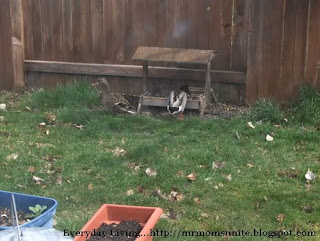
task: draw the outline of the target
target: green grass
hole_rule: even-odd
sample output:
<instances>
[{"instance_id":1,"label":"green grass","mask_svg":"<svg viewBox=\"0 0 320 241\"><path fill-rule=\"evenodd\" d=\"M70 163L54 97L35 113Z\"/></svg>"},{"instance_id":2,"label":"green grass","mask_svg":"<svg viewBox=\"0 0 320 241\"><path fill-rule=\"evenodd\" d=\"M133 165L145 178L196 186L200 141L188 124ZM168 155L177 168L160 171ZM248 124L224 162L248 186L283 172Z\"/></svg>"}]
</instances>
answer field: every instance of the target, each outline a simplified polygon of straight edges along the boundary
<instances>
[{"instance_id":1,"label":"green grass","mask_svg":"<svg viewBox=\"0 0 320 241\"><path fill-rule=\"evenodd\" d=\"M246 230L261 229L267 231L282 228L286 230L295 229L318 232L318 238L308 237L304 238L290 237L283 240L318 240L320 233L319 199L320 195L319 179L312 184L310 191L306 186L304 175L309 167L315 173L320 174L320 137L319 132L311 124L302 129L299 123L289 123L279 129L267 121L253 129L247 126L248 118L236 118L231 120L215 119L201 119L197 117L187 117L182 122L172 118L157 118L141 116L118 116L91 109L98 101L97 93L80 85L75 85L65 89L61 87L52 91L39 92L15 99L16 103L9 106L8 112L0 114L5 116L5 122L0 125L0 189L44 196L55 198L60 203L56 215L57 229L79 230L103 203L112 203L161 207L166 213L170 208L181 217L175 220L161 219L157 225L158 229L171 231L180 230L200 231L229 230ZM158 197L137 192L137 186L144 186L149 193L158 188L167 196L174 186L184 195L184 200L172 202ZM48 125L50 132L47 136L44 131L38 128L39 123L45 121L47 112L55 114L58 123L54 126ZM222 238L202 237L174 237L165 240L223 240ZM230 240L279 240L265 237L235 237ZM119 146L127 152L124 156L115 156L108 150ZM30 180L33 175L43 178L45 186L37 185ZM212 162L226 162L226 167L212 171ZM157 176L149 177L144 172L147 167L157 170ZM285 175L279 175L280 171L297 172L297 178L290 178ZM84 125L83 131L62 123L74 123ZM196 174L196 180L190 184L185 177L191 173ZM284 214L285 218L282 226L276 221L277 214ZM309 204L315 210L311 213L306 213L301 207ZM6 160L6 156L13 153L19 154L17 160ZM10 101L10 93L0 97L0 103ZM140 166L140 170L135 171L127 165L133 162ZM274 142L267 142L264 137L273 132ZM232 174L232 181L225 180L221 174ZM126 190L134 189L134 195L126 196ZM56 173L48 174L50 162ZM30 166L34 166L37 172L31 173L27 171ZM37 149L37 143L52 144ZM57 177L62 177L62 185L56 183ZM55 156L55 161L49 162L45 159ZM26 110L25 106L32 107L32 112ZM178 171L183 171L184 175L177 175ZM165 239L156 236L155 241ZM203 217L201 213L206 213L209 217ZM87 187L92 183L92 191ZM193 201L197 196L199 203ZM256 202L261 205L255 209ZM238 132L240 139L235 136Z\"/></svg>"},{"instance_id":2,"label":"green grass","mask_svg":"<svg viewBox=\"0 0 320 241\"><path fill-rule=\"evenodd\" d=\"M259 121L261 121L273 123L280 123L282 119L282 114L280 105L278 101L274 99L271 99L261 98L254 104L250 110L249 116L254 120Z\"/></svg>"}]
</instances>

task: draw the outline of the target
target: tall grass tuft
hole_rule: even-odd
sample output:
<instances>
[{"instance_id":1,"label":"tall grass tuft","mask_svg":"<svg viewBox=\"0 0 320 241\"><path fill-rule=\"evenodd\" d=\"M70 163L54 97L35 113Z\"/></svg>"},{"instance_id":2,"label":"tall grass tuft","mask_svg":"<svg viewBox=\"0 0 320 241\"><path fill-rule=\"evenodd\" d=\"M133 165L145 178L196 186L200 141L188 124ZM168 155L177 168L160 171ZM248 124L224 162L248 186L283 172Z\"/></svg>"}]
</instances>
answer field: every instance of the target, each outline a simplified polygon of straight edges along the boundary
<instances>
[{"instance_id":1,"label":"tall grass tuft","mask_svg":"<svg viewBox=\"0 0 320 241\"><path fill-rule=\"evenodd\" d=\"M298 122L306 124L319 124L320 122L320 95L312 85L307 83L303 83L299 88L298 95L294 101L292 103L292 113L295 117Z\"/></svg>"},{"instance_id":2,"label":"tall grass tuft","mask_svg":"<svg viewBox=\"0 0 320 241\"><path fill-rule=\"evenodd\" d=\"M271 99L261 98L250 108L249 115L250 118L257 121L261 121L274 123L278 123L281 121L282 117L281 109L280 105L278 101L274 99Z\"/></svg>"},{"instance_id":3,"label":"tall grass tuft","mask_svg":"<svg viewBox=\"0 0 320 241\"><path fill-rule=\"evenodd\" d=\"M48 90L41 90L41 89L34 93L26 97L27 99L23 102L33 108L37 108L43 110L50 108L72 107L73 108L95 105L99 103L99 95L97 91L90 83L82 81L78 81L64 86L59 84L56 88Z\"/></svg>"}]
</instances>

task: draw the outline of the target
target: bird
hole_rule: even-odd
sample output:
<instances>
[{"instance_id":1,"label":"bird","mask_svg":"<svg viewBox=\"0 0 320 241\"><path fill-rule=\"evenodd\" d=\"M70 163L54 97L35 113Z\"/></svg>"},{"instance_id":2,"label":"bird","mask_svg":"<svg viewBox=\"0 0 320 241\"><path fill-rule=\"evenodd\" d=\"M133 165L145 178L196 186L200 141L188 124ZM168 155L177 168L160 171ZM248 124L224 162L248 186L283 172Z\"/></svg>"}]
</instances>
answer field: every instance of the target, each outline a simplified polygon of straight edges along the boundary
<instances>
[{"instance_id":1,"label":"bird","mask_svg":"<svg viewBox=\"0 0 320 241\"><path fill-rule=\"evenodd\" d=\"M313 181L316 177L316 176L309 168L307 172L305 175L305 177L308 183L311 181Z\"/></svg>"},{"instance_id":2,"label":"bird","mask_svg":"<svg viewBox=\"0 0 320 241\"><path fill-rule=\"evenodd\" d=\"M103 107L105 110L118 113L125 112L132 114L134 114L137 112L131 110L135 109L134 108L124 96L120 94L116 93L110 92L110 86L108 80L105 78L99 78L96 82L92 84L92 85L96 87L101 91L102 97L102 103Z\"/></svg>"},{"instance_id":3,"label":"bird","mask_svg":"<svg viewBox=\"0 0 320 241\"><path fill-rule=\"evenodd\" d=\"M183 114L187 101L188 94L190 94L189 86L187 85L183 85L177 90L175 90L171 91L167 98L167 111L173 115L179 114L179 120L182 120L183 118Z\"/></svg>"}]
</instances>

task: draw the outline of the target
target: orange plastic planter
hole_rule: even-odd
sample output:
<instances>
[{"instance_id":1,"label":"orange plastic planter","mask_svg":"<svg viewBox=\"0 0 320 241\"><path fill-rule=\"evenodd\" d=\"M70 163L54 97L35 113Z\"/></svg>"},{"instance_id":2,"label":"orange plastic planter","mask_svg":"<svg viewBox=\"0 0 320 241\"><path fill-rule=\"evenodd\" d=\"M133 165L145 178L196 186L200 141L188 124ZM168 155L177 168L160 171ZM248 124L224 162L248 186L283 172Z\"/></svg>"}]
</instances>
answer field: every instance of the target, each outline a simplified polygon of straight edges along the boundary
<instances>
[{"instance_id":1,"label":"orange plastic planter","mask_svg":"<svg viewBox=\"0 0 320 241\"><path fill-rule=\"evenodd\" d=\"M152 236L150 236L150 229L153 229L157 222L163 212L161 208L149 207L136 206L118 205L104 204L84 226L80 231L92 231L99 228L103 223L109 224L114 223L119 223L123 220L137 220L143 228L140 233L140 237L135 240L138 241L152 241ZM87 238L84 236L78 236L74 238L74 241L86 241Z\"/></svg>"}]
</instances>

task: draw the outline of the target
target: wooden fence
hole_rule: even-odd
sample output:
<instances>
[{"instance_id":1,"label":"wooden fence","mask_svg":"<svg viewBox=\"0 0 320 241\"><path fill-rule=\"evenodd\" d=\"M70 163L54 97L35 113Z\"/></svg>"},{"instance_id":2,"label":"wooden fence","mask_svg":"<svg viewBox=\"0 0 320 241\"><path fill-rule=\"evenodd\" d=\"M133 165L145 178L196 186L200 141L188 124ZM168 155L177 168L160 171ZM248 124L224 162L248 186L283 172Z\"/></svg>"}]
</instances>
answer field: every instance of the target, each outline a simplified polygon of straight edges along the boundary
<instances>
[{"instance_id":1,"label":"wooden fence","mask_svg":"<svg viewBox=\"0 0 320 241\"><path fill-rule=\"evenodd\" d=\"M218 50L220 55L214 60L212 73L214 88L218 89L221 98L242 102L244 97L249 103L260 97L274 96L281 99L287 99L293 94L297 83L307 79L316 85L319 78L320 34L320 0L111 0L4 0L0 2L2 17L7 19L0 24L3 33L0 38L0 46L3 45L3 51L12 52L12 41L9 33L10 17L7 10L13 2L22 2L23 28L20 35L23 39L26 72L25 81L29 87L51 87L59 83L65 83L82 75L89 75L88 80L98 75L110 75L113 89L120 92L128 92L138 94L142 93L142 67L137 63L132 62L131 58L138 45L165 47L174 47ZM152 68L149 73L154 79L153 84L173 85L187 81L190 85L203 86L202 73L193 66L191 70L183 69L179 66L173 69L164 64L161 68ZM14 86L8 73L0 83L0 88L9 88ZM1 56L7 56L0 51L0 70L6 63ZM11 18L15 16L11 9Z\"/></svg>"}]
</instances>

